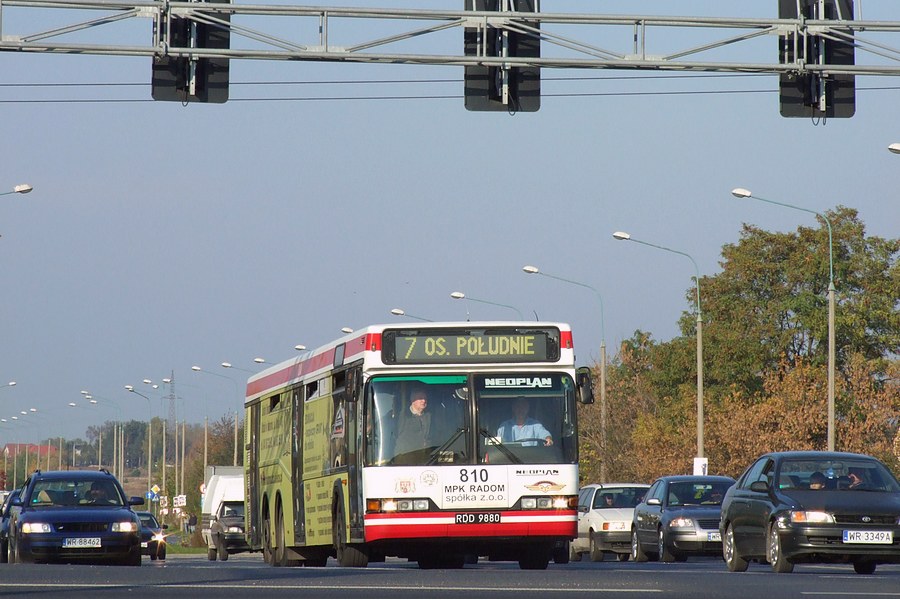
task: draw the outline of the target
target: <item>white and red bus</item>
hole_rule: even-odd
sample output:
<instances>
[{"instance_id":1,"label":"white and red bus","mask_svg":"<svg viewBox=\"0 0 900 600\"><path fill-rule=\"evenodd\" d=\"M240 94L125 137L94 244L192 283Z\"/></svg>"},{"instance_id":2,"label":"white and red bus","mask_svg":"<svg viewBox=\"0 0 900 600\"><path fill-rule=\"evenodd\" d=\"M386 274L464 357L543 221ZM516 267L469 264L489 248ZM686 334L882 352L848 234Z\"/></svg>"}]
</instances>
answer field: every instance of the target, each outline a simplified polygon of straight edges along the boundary
<instances>
[{"instance_id":1,"label":"white and red bus","mask_svg":"<svg viewBox=\"0 0 900 600\"><path fill-rule=\"evenodd\" d=\"M589 368L576 369L571 328L560 322L433 322L367 327L252 376L248 381L245 409L246 534L252 550L260 550L269 564L323 566L331 555L343 566L363 566L392 556L418 561L420 568L460 568L472 557L518 561L522 569L545 569L550 560L566 561L568 542L577 535L578 439L576 403L593 403ZM411 430L418 438L413 447L404 438ZM428 400L424 403L411 399L424 393Z\"/></svg>"}]
</instances>

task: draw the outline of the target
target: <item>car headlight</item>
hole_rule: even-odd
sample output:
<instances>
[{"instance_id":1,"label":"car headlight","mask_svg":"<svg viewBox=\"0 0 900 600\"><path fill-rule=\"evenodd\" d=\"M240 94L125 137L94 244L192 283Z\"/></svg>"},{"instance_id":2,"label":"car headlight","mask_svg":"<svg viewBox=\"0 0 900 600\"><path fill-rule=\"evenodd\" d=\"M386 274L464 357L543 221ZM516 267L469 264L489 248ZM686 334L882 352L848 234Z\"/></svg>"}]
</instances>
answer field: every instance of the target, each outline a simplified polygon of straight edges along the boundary
<instances>
[{"instance_id":1,"label":"car headlight","mask_svg":"<svg viewBox=\"0 0 900 600\"><path fill-rule=\"evenodd\" d=\"M243 529L241 527L237 526L229 526L227 530L227 533L243 533Z\"/></svg>"},{"instance_id":2,"label":"car headlight","mask_svg":"<svg viewBox=\"0 0 900 600\"><path fill-rule=\"evenodd\" d=\"M832 514L821 511L792 511L790 514L791 522L793 523L826 524L832 524L835 522Z\"/></svg>"},{"instance_id":3,"label":"car headlight","mask_svg":"<svg viewBox=\"0 0 900 600\"><path fill-rule=\"evenodd\" d=\"M604 522L602 525L602 531L622 531L630 528L630 524L625 522Z\"/></svg>"},{"instance_id":4,"label":"car headlight","mask_svg":"<svg viewBox=\"0 0 900 600\"><path fill-rule=\"evenodd\" d=\"M51 527L49 523L35 522L27 522L22 525L22 534L49 533L52 531Z\"/></svg>"},{"instance_id":5,"label":"car headlight","mask_svg":"<svg viewBox=\"0 0 900 600\"><path fill-rule=\"evenodd\" d=\"M694 524L692 518L682 517L676 517L670 521L669 526L671 528L681 529L682 528L687 528L694 529Z\"/></svg>"},{"instance_id":6,"label":"car headlight","mask_svg":"<svg viewBox=\"0 0 900 600\"><path fill-rule=\"evenodd\" d=\"M131 521L126 521L124 522L117 522L112 524L111 531L114 532L125 533L138 532L138 526L135 522Z\"/></svg>"},{"instance_id":7,"label":"car headlight","mask_svg":"<svg viewBox=\"0 0 900 600\"><path fill-rule=\"evenodd\" d=\"M155 533L152 538L153 541L164 543L165 541L165 536L161 533Z\"/></svg>"}]
</instances>

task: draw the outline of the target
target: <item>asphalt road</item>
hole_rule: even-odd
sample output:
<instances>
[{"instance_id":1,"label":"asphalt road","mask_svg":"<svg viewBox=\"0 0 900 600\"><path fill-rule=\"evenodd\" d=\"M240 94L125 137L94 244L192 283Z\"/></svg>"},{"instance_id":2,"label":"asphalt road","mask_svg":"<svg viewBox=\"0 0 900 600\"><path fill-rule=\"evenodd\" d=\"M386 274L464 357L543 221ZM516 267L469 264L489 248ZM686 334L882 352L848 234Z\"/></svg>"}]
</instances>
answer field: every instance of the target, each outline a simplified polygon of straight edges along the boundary
<instances>
[{"instance_id":1,"label":"asphalt road","mask_svg":"<svg viewBox=\"0 0 900 600\"><path fill-rule=\"evenodd\" d=\"M851 566L798 565L792 574L773 574L768 566L752 564L747 573L729 573L720 559L700 558L677 564L616 562L553 564L545 571L521 571L515 563L492 563L483 561L460 570L420 570L416 564L395 560L361 569L339 568L331 559L325 568L275 568L264 565L260 554L235 555L226 562L209 562L204 555L171 555L163 564L145 559L141 567L74 565L0 565L0 598L423 598L874 598L900 599L900 565L880 565L873 576L856 575Z\"/></svg>"}]
</instances>

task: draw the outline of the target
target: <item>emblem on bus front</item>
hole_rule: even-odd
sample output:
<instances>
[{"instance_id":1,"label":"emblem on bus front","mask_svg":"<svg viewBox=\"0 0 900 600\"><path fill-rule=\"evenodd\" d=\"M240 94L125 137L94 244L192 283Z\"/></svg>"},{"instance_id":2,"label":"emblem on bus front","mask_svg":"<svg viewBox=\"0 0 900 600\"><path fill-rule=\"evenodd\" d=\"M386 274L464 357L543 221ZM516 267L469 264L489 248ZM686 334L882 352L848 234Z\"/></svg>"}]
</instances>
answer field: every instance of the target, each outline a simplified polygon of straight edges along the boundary
<instances>
[{"instance_id":1,"label":"emblem on bus front","mask_svg":"<svg viewBox=\"0 0 900 600\"><path fill-rule=\"evenodd\" d=\"M559 491L566 487L562 484L558 484L553 482L547 481L542 481L531 485L524 486L528 489L532 491L539 491L545 493L553 491Z\"/></svg>"},{"instance_id":2,"label":"emblem on bus front","mask_svg":"<svg viewBox=\"0 0 900 600\"><path fill-rule=\"evenodd\" d=\"M396 481L395 486L395 492L400 493L406 494L415 492L415 484L413 480L409 479L401 479Z\"/></svg>"}]
</instances>

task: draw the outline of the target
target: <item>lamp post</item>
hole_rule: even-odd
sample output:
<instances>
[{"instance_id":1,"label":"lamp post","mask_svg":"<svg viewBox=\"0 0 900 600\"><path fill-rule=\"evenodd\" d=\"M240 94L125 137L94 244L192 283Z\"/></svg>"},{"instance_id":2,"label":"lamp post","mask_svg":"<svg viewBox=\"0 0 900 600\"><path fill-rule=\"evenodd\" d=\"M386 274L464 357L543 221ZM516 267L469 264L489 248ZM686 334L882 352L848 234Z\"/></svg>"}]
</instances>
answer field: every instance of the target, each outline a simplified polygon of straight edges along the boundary
<instances>
[{"instance_id":1,"label":"lamp post","mask_svg":"<svg viewBox=\"0 0 900 600\"><path fill-rule=\"evenodd\" d=\"M15 186L11 191L4 192L0 192L0 196L8 195L13 194L26 194L32 191L33 187L28 184L20 184Z\"/></svg>"},{"instance_id":2,"label":"lamp post","mask_svg":"<svg viewBox=\"0 0 900 600\"><path fill-rule=\"evenodd\" d=\"M237 382L231 378L220 374L203 370L199 365L193 365L190 370L198 373L202 373L219 377L229 380L234 387L235 396L239 396ZM238 414L236 411L235 415L234 438L233 465L237 467L238 443ZM254 359L255 363L260 361L265 362L263 358Z\"/></svg>"},{"instance_id":3,"label":"lamp post","mask_svg":"<svg viewBox=\"0 0 900 600\"><path fill-rule=\"evenodd\" d=\"M888 147L889 151L895 154L900 154L900 143L891 143Z\"/></svg>"},{"instance_id":4,"label":"lamp post","mask_svg":"<svg viewBox=\"0 0 900 600\"><path fill-rule=\"evenodd\" d=\"M147 471L147 492L150 492L152 485L152 417L152 402L149 397L134 389L133 385L125 385L125 388L128 392L136 394L147 400L149 412L148 419L148 448ZM145 383L149 382L145 379Z\"/></svg>"},{"instance_id":5,"label":"lamp post","mask_svg":"<svg viewBox=\"0 0 900 600\"><path fill-rule=\"evenodd\" d=\"M699 269L695 260L688 253L636 239L626 232L617 231L613 233L613 237L618 240L634 242L684 256L688 258L694 266L695 272L697 314L696 321L697 371L697 458L705 458L704 437L703 377L702 323L702 315L700 293ZM695 473L698 467L695 463Z\"/></svg>"},{"instance_id":6,"label":"lamp post","mask_svg":"<svg viewBox=\"0 0 900 600\"><path fill-rule=\"evenodd\" d=\"M833 239L831 222L825 214L809 209L786 203L771 200L753 195L751 191L743 188L736 188L730 193L737 198L752 198L764 202L798 210L816 215L825 222L828 234L829 280L827 295L828 301L828 347L827 384L828 388L827 409L827 451L835 451L835 406L834 402L835 386L835 293L833 261ZM900 144L892 144L888 147L893 152L900 153Z\"/></svg>"},{"instance_id":7,"label":"lamp post","mask_svg":"<svg viewBox=\"0 0 900 600\"><path fill-rule=\"evenodd\" d=\"M400 317L404 316L419 320L421 321L432 322L432 320L414 315L406 312L406 311L400 308L393 308L390 312L392 315Z\"/></svg>"},{"instance_id":8,"label":"lamp post","mask_svg":"<svg viewBox=\"0 0 900 600\"><path fill-rule=\"evenodd\" d=\"M537 274L560 281L586 288L594 292L599 304L600 310L601 337L600 352L601 369L600 373L601 385L600 395L601 401L601 435L603 455L600 466L600 473L601 483L606 482L607 419L606 388L606 352L604 323L603 302L600 293L592 286L541 271L537 266L527 265L521 269L527 274Z\"/></svg>"},{"instance_id":9,"label":"lamp post","mask_svg":"<svg viewBox=\"0 0 900 600\"><path fill-rule=\"evenodd\" d=\"M519 309L513 306L476 298L469 296L462 292L454 291L449 295L454 299L466 299L482 303L511 309L516 312L521 320L525 320L523 315ZM467 318L468 316L468 310L467 312Z\"/></svg>"}]
</instances>

